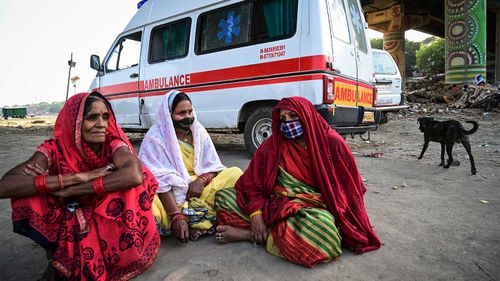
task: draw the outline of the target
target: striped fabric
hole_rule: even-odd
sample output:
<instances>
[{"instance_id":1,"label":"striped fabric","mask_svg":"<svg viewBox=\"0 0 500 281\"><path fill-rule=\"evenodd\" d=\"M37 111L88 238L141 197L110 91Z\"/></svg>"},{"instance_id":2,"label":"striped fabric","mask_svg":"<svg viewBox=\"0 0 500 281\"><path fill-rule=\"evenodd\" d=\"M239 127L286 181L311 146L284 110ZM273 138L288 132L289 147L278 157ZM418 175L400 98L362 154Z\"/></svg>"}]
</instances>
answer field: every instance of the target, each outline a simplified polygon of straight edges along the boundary
<instances>
[{"instance_id":1,"label":"striped fabric","mask_svg":"<svg viewBox=\"0 0 500 281\"><path fill-rule=\"evenodd\" d=\"M281 211L281 220L271 227L271 231L267 241L266 249L271 254L285 258L294 263L310 267L322 262L328 262L342 255L341 244L341 237L336 227L332 214L326 210L322 195L313 188L300 182L280 167L275 193L279 196L289 196L290 200ZM225 189L217 192L215 202L219 224L227 224L237 227L250 228L250 220L248 216L242 213L237 204L235 189Z\"/></svg>"},{"instance_id":2,"label":"striped fabric","mask_svg":"<svg viewBox=\"0 0 500 281\"><path fill-rule=\"evenodd\" d=\"M244 228L250 228L250 217L242 212L238 206L236 199L236 190L233 188L225 188L227 189L222 189L217 192L215 198L215 207L217 214L217 221L219 225L230 225L235 227Z\"/></svg>"}]
</instances>

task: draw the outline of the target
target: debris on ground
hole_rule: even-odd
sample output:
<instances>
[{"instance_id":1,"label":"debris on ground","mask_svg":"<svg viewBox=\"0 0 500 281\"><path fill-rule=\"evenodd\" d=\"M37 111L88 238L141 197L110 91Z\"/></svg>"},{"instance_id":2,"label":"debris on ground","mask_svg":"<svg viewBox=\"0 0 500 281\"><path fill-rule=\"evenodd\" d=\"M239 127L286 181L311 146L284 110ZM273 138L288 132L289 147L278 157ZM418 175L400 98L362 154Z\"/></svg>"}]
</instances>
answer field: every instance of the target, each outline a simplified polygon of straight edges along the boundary
<instances>
[{"instance_id":1,"label":"debris on ground","mask_svg":"<svg viewBox=\"0 0 500 281\"><path fill-rule=\"evenodd\" d=\"M465 108L470 107L475 108L480 107L484 107L489 100L493 99L495 95L499 94L499 90L494 88L493 86L487 84L483 86L476 86L470 85L467 87L465 87L464 93L458 99L453 102L450 106L454 108Z\"/></svg>"},{"instance_id":2,"label":"debris on ground","mask_svg":"<svg viewBox=\"0 0 500 281\"><path fill-rule=\"evenodd\" d=\"M430 104L443 104L448 107L455 109L484 107L486 111L490 111L494 108L499 107L500 99L500 90L498 86L489 84L471 85L473 84L446 84L443 74L416 80L410 80L405 83L406 89L405 96L410 106L415 105Z\"/></svg>"},{"instance_id":3,"label":"debris on ground","mask_svg":"<svg viewBox=\"0 0 500 281\"><path fill-rule=\"evenodd\" d=\"M374 152L370 153L367 153L363 154L363 157L376 158L381 158L383 156L383 152Z\"/></svg>"}]
</instances>

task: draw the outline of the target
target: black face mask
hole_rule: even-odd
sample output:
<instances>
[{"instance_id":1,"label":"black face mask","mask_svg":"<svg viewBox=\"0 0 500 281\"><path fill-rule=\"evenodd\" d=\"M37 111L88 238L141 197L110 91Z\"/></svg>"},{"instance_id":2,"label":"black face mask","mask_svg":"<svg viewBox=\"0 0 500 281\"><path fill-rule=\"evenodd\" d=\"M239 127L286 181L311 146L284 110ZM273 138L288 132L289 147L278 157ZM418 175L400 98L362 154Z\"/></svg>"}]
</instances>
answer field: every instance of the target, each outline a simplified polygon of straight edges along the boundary
<instances>
[{"instance_id":1,"label":"black face mask","mask_svg":"<svg viewBox=\"0 0 500 281\"><path fill-rule=\"evenodd\" d=\"M190 129L194 121L194 117L187 117L180 120L172 120L173 122L174 128L183 129Z\"/></svg>"}]
</instances>

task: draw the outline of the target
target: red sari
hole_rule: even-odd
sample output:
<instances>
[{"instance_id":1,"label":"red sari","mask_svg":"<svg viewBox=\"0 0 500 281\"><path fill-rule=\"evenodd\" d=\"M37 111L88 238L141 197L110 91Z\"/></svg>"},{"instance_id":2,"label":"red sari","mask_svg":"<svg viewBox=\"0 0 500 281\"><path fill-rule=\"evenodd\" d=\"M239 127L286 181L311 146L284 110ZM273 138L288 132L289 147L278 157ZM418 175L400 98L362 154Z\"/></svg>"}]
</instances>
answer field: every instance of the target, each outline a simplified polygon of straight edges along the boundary
<instances>
[{"instance_id":1,"label":"red sari","mask_svg":"<svg viewBox=\"0 0 500 281\"><path fill-rule=\"evenodd\" d=\"M157 256L160 242L151 208L153 199L157 188L157 181L147 168L143 167L144 183L128 190L110 193L100 198L93 195L81 196L63 199L46 194L19 199L12 199L12 216L15 232L29 237L46 249L54 251L52 265L69 280L127 280L136 276L150 267ZM81 129L84 105L89 93L72 96L59 113L54 129L54 137L44 142L37 150L45 155L49 164L49 175L84 172L103 167L111 163L113 158L113 152L124 145L134 154L133 148L125 134L117 125L109 103L101 94L93 94L105 101L110 112L108 129L100 158L81 139Z\"/></svg>"},{"instance_id":2,"label":"red sari","mask_svg":"<svg viewBox=\"0 0 500 281\"><path fill-rule=\"evenodd\" d=\"M264 217L266 224L271 225L280 220L281 212L288 202L287 197L278 197L274 196L278 168L283 158L283 145L286 140L278 127L280 123L279 114L280 109L288 109L297 113L304 129L304 135L308 150L310 162L309 168L314 181L314 185L323 196L329 212L334 216L336 224L342 237L343 246L358 254L380 248L380 242L371 225L365 209L363 197L366 190L356 165L355 160L348 146L341 136L337 134L315 110L310 101L301 97L283 98L274 109L272 115L272 136L263 143L256 152L246 171L236 184L237 196L237 202L242 212L249 214L259 209L263 210ZM297 161L292 158L288 161Z\"/></svg>"}]
</instances>

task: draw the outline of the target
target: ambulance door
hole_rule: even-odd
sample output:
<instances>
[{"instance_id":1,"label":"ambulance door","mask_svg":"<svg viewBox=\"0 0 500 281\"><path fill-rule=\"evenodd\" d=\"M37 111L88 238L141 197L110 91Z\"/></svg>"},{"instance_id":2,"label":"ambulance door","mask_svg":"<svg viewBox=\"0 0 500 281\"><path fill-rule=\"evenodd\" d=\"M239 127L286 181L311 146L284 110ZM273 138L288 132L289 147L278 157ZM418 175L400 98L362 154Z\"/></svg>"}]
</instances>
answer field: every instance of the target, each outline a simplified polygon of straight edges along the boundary
<instances>
[{"instance_id":1,"label":"ambulance door","mask_svg":"<svg viewBox=\"0 0 500 281\"><path fill-rule=\"evenodd\" d=\"M144 49L142 61L141 81L144 81L144 88L141 92L142 115L143 127L148 127L152 126L156 114L156 110L162 96L171 90L175 89L182 90L189 82L190 75L185 72L192 70L193 61L189 57L189 43L191 27L191 18L188 17L173 21L156 23L145 28L144 46L148 46L148 50Z\"/></svg>"},{"instance_id":2,"label":"ambulance door","mask_svg":"<svg viewBox=\"0 0 500 281\"><path fill-rule=\"evenodd\" d=\"M100 77L100 90L111 102L117 121L121 125L140 125L139 113L140 109L139 102L139 64L141 52L141 48L142 30L136 30L127 33L120 37L115 43L111 51L107 56L103 64L105 74Z\"/></svg>"},{"instance_id":3,"label":"ambulance door","mask_svg":"<svg viewBox=\"0 0 500 281\"><path fill-rule=\"evenodd\" d=\"M334 104L338 106L356 106L356 94L357 68L354 41L351 34L348 22L348 14L346 10L346 6L343 0L328 0L328 9L332 47L333 61L332 65L335 75L335 87L334 91L335 95Z\"/></svg>"},{"instance_id":4,"label":"ambulance door","mask_svg":"<svg viewBox=\"0 0 500 281\"><path fill-rule=\"evenodd\" d=\"M358 0L346 0L347 8L351 21L352 31L351 33L354 39L355 50L357 65L358 91L357 100L357 106L372 107L373 101L373 89L372 85L373 81L373 63L370 44L367 35L367 26Z\"/></svg>"}]
</instances>

